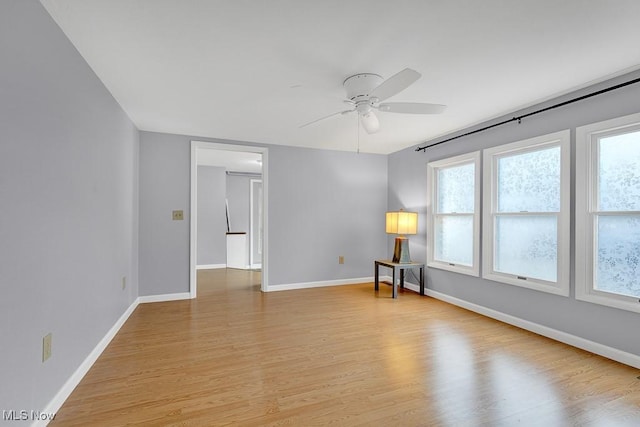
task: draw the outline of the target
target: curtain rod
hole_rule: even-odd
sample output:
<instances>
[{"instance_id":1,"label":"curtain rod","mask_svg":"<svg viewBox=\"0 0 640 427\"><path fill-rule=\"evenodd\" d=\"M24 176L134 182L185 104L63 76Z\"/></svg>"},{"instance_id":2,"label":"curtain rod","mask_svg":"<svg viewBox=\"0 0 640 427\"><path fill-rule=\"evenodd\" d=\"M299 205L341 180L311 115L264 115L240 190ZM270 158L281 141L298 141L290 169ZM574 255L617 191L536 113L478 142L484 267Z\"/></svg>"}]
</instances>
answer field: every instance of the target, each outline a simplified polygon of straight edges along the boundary
<instances>
[{"instance_id":1,"label":"curtain rod","mask_svg":"<svg viewBox=\"0 0 640 427\"><path fill-rule=\"evenodd\" d=\"M426 149L432 147L460 138L488 130L492 128L516 121L520 124L522 119L544 112L576 102L630 85L640 82L640 77L632 80L622 83L578 97L556 104L525 114L519 116L515 116L511 118L482 128L449 138L439 142L424 146L415 148L415 152L426 151Z\"/></svg>"}]
</instances>

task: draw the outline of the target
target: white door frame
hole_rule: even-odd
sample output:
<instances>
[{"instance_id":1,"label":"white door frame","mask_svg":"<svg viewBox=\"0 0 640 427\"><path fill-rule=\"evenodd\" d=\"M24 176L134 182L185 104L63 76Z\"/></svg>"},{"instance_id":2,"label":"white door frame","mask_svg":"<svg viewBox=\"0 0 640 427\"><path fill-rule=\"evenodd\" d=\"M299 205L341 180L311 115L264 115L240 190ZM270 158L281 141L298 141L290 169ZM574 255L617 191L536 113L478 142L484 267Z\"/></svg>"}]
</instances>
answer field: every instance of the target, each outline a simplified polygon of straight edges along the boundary
<instances>
[{"instance_id":1,"label":"white door frame","mask_svg":"<svg viewBox=\"0 0 640 427\"><path fill-rule=\"evenodd\" d=\"M256 230L254 223L255 211L256 207L254 201L254 184L259 182L262 186L264 180L260 179L250 179L250 247L250 266L252 269L257 268L261 268L261 264L258 264L254 258L254 252L256 248L256 244L260 241L260 229ZM263 218L260 218L260 212L258 212L259 217L258 221L262 223L264 229L264 223ZM263 249L264 247L264 241L263 243Z\"/></svg>"},{"instance_id":2,"label":"white door frame","mask_svg":"<svg viewBox=\"0 0 640 427\"><path fill-rule=\"evenodd\" d=\"M263 249L262 258L261 289L264 293L268 291L268 197L268 148L264 147L237 145L191 140L191 150L190 173L191 179L190 186L191 190L190 195L190 264L189 268L190 274L190 297L194 299L197 295L196 265L197 257L197 168L198 151L208 149L257 153L262 155L263 206Z\"/></svg>"}]
</instances>

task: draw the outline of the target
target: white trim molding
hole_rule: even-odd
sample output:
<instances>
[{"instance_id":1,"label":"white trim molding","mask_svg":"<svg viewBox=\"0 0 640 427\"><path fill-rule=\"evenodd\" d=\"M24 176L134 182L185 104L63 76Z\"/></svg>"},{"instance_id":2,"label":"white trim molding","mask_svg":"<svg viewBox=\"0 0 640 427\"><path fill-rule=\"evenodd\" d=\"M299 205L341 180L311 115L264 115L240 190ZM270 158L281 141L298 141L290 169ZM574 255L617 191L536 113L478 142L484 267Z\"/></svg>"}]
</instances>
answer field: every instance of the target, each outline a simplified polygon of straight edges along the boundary
<instances>
[{"instance_id":1,"label":"white trim molding","mask_svg":"<svg viewBox=\"0 0 640 427\"><path fill-rule=\"evenodd\" d=\"M158 295L140 296L138 300L140 304L147 303L161 302L182 300L187 299L191 299L191 294L188 292L182 292L184 293L162 294Z\"/></svg>"},{"instance_id":2,"label":"white trim molding","mask_svg":"<svg viewBox=\"0 0 640 427\"><path fill-rule=\"evenodd\" d=\"M51 401L46 406L42 413L49 414L57 413L67 399L106 348L140 303L138 297L126 310L109 330L75 371L67 380ZM33 423L32 426L46 426L49 420L41 420Z\"/></svg>"},{"instance_id":3,"label":"white trim molding","mask_svg":"<svg viewBox=\"0 0 640 427\"><path fill-rule=\"evenodd\" d=\"M204 265L196 265L196 270L216 269L222 269L227 267L226 264L206 264Z\"/></svg>"},{"instance_id":4,"label":"white trim molding","mask_svg":"<svg viewBox=\"0 0 640 427\"><path fill-rule=\"evenodd\" d=\"M561 331L529 321L472 303L433 290L427 289L425 293L429 296L434 298L466 309L477 313L520 328L566 344L607 358L636 368L640 369L640 356L595 342Z\"/></svg>"},{"instance_id":5,"label":"white trim molding","mask_svg":"<svg viewBox=\"0 0 640 427\"><path fill-rule=\"evenodd\" d=\"M373 277L361 277L363 278L342 279L322 281L307 282L283 284L277 285L270 285L268 291L280 291L311 288L358 284L365 283L372 283L374 279Z\"/></svg>"},{"instance_id":6,"label":"white trim molding","mask_svg":"<svg viewBox=\"0 0 640 427\"><path fill-rule=\"evenodd\" d=\"M576 187L575 224L576 224L575 241L575 299L634 312L640 312L640 300L636 297L597 290L596 285L597 242L598 238L597 228L598 217L604 214L611 215L638 215L638 211L600 211L598 204L598 169L599 157L598 142L600 138L634 132L638 132L640 128L640 113L595 123L576 128L576 182L585 183Z\"/></svg>"},{"instance_id":7,"label":"white trim molding","mask_svg":"<svg viewBox=\"0 0 640 427\"><path fill-rule=\"evenodd\" d=\"M268 267L268 235L268 191L269 175L268 170L269 163L268 148L260 146L241 145L191 140L190 174L190 234L189 289L190 298L196 298L197 294L196 259L197 261L197 175L198 151L203 150L219 150L248 152L261 154L262 160L263 202L263 252L261 280L261 289L264 293L269 290Z\"/></svg>"},{"instance_id":8,"label":"white trim molding","mask_svg":"<svg viewBox=\"0 0 640 427\"><path fill-rule=\"evenodd\" d=\"M473 276L478 277L480 270L480 198L481 176L481 155L479 151L478 151L427 163L427 266ZM472 265L467 265L456 263L452 260L436 259L436 221L438 217L445 218L452 218L457 217L472 217ZM438 170L465 166L474 165L473 212L439 212L438 201Z\"/></svg>"},{"instance_id":9,"label":"white trim molding","mask_svg":"<svg viewBox=\"0 0 640 427\"><path fill-rule=\"evenodd\" d=\"M109 330L75 371L67 380L54 397L41 412L45 414L53 414L57 413L79 383L94 364L128 319L138 306L139 304L190 299L192 297L188 291L183 293L156 295L138 297L126 310ZM32 426L46 426L49 420L40 420L33 423Z\"/></svg>"},{"instance_id":10,"label":"white trim molding","mask_svg":"<svg viewBox=\"0 0 640 427\"><path fill-rule=\"evenodd\" d=\"M250 179L249 185L250 187L250 195L249 199L250 203L250 232L249 236L250 242L249 259L250 268L256 268L255 265L259 265L261 269L263 248L258 245L261 241L260 234L260 225L257 231L255 226L256 208L254 199L255 197L255 186L258 182L262 189L262 178L259 179ZM258 206L257 210L258 222L262 222L262 229L264 226L262 220L264 213L261 206ZM260 256L259 259L255 259L254 253L257 249Z\"/></svg>"},{"instance_id":11,"label":"white trim molding","mask_svg":"<svg viewBox=\"0 0 640 427\"><path fill-rule=\"evenodd\" d=\"M483 151L483 219L482 242L482 277L486 279L568 297L570 293L570 206L571 199L570 177L570 129L494 147ZM526 211L516 212L507 211L503 212L498 212L498 161L505 157L525 154L555 147L560 147L560 206L558 212L530 212ZM533 277L526 277L523 273L498 271L495 267L496 217L501 216L517 217L522 216L539 216L556 217L557 235L556 281L551 281Z\"/></svg>"}]
</instances>

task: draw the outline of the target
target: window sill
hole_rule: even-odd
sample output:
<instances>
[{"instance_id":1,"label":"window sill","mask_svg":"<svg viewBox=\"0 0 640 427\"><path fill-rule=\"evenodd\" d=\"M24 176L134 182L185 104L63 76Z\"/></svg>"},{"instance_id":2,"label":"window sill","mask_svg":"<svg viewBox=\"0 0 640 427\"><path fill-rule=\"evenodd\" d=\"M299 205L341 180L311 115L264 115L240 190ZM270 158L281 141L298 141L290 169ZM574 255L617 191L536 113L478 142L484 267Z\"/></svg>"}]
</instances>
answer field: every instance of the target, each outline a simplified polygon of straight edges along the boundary
<instances>
[{"instance_id":1,"label":"window sill","mask_svg":"<svg viewBox=\"0 0 640 427\"><path fill-rule=\"evenodd\" d=\"M541 280L528 278L527 280L518 279L517 276L513 275L494 273L487 273L482 276L484 279L530 289L566 297L569 297L569 284L564 285L561 283L546 282Z\"/></svg>"}]
</instances>

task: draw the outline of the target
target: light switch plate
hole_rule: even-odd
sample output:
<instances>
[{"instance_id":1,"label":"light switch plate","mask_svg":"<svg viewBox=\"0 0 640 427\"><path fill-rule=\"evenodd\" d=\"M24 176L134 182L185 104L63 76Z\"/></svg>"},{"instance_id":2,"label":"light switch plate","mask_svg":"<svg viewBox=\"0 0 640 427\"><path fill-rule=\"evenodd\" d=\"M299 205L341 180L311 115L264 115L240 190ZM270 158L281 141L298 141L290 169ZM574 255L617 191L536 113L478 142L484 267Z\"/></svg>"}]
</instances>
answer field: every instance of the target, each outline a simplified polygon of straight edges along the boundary
<instances>
[{"instance_id":1,"label":"light switch plate","mask_svg":"<svg viewBox=\"0 0 640 427\"><path fill-rule=\"evenodd\" d=\"M182 220L184 219L183 210L174 210L172 213L172 219L175 220Z\"/></svg>"}]
</instances>

